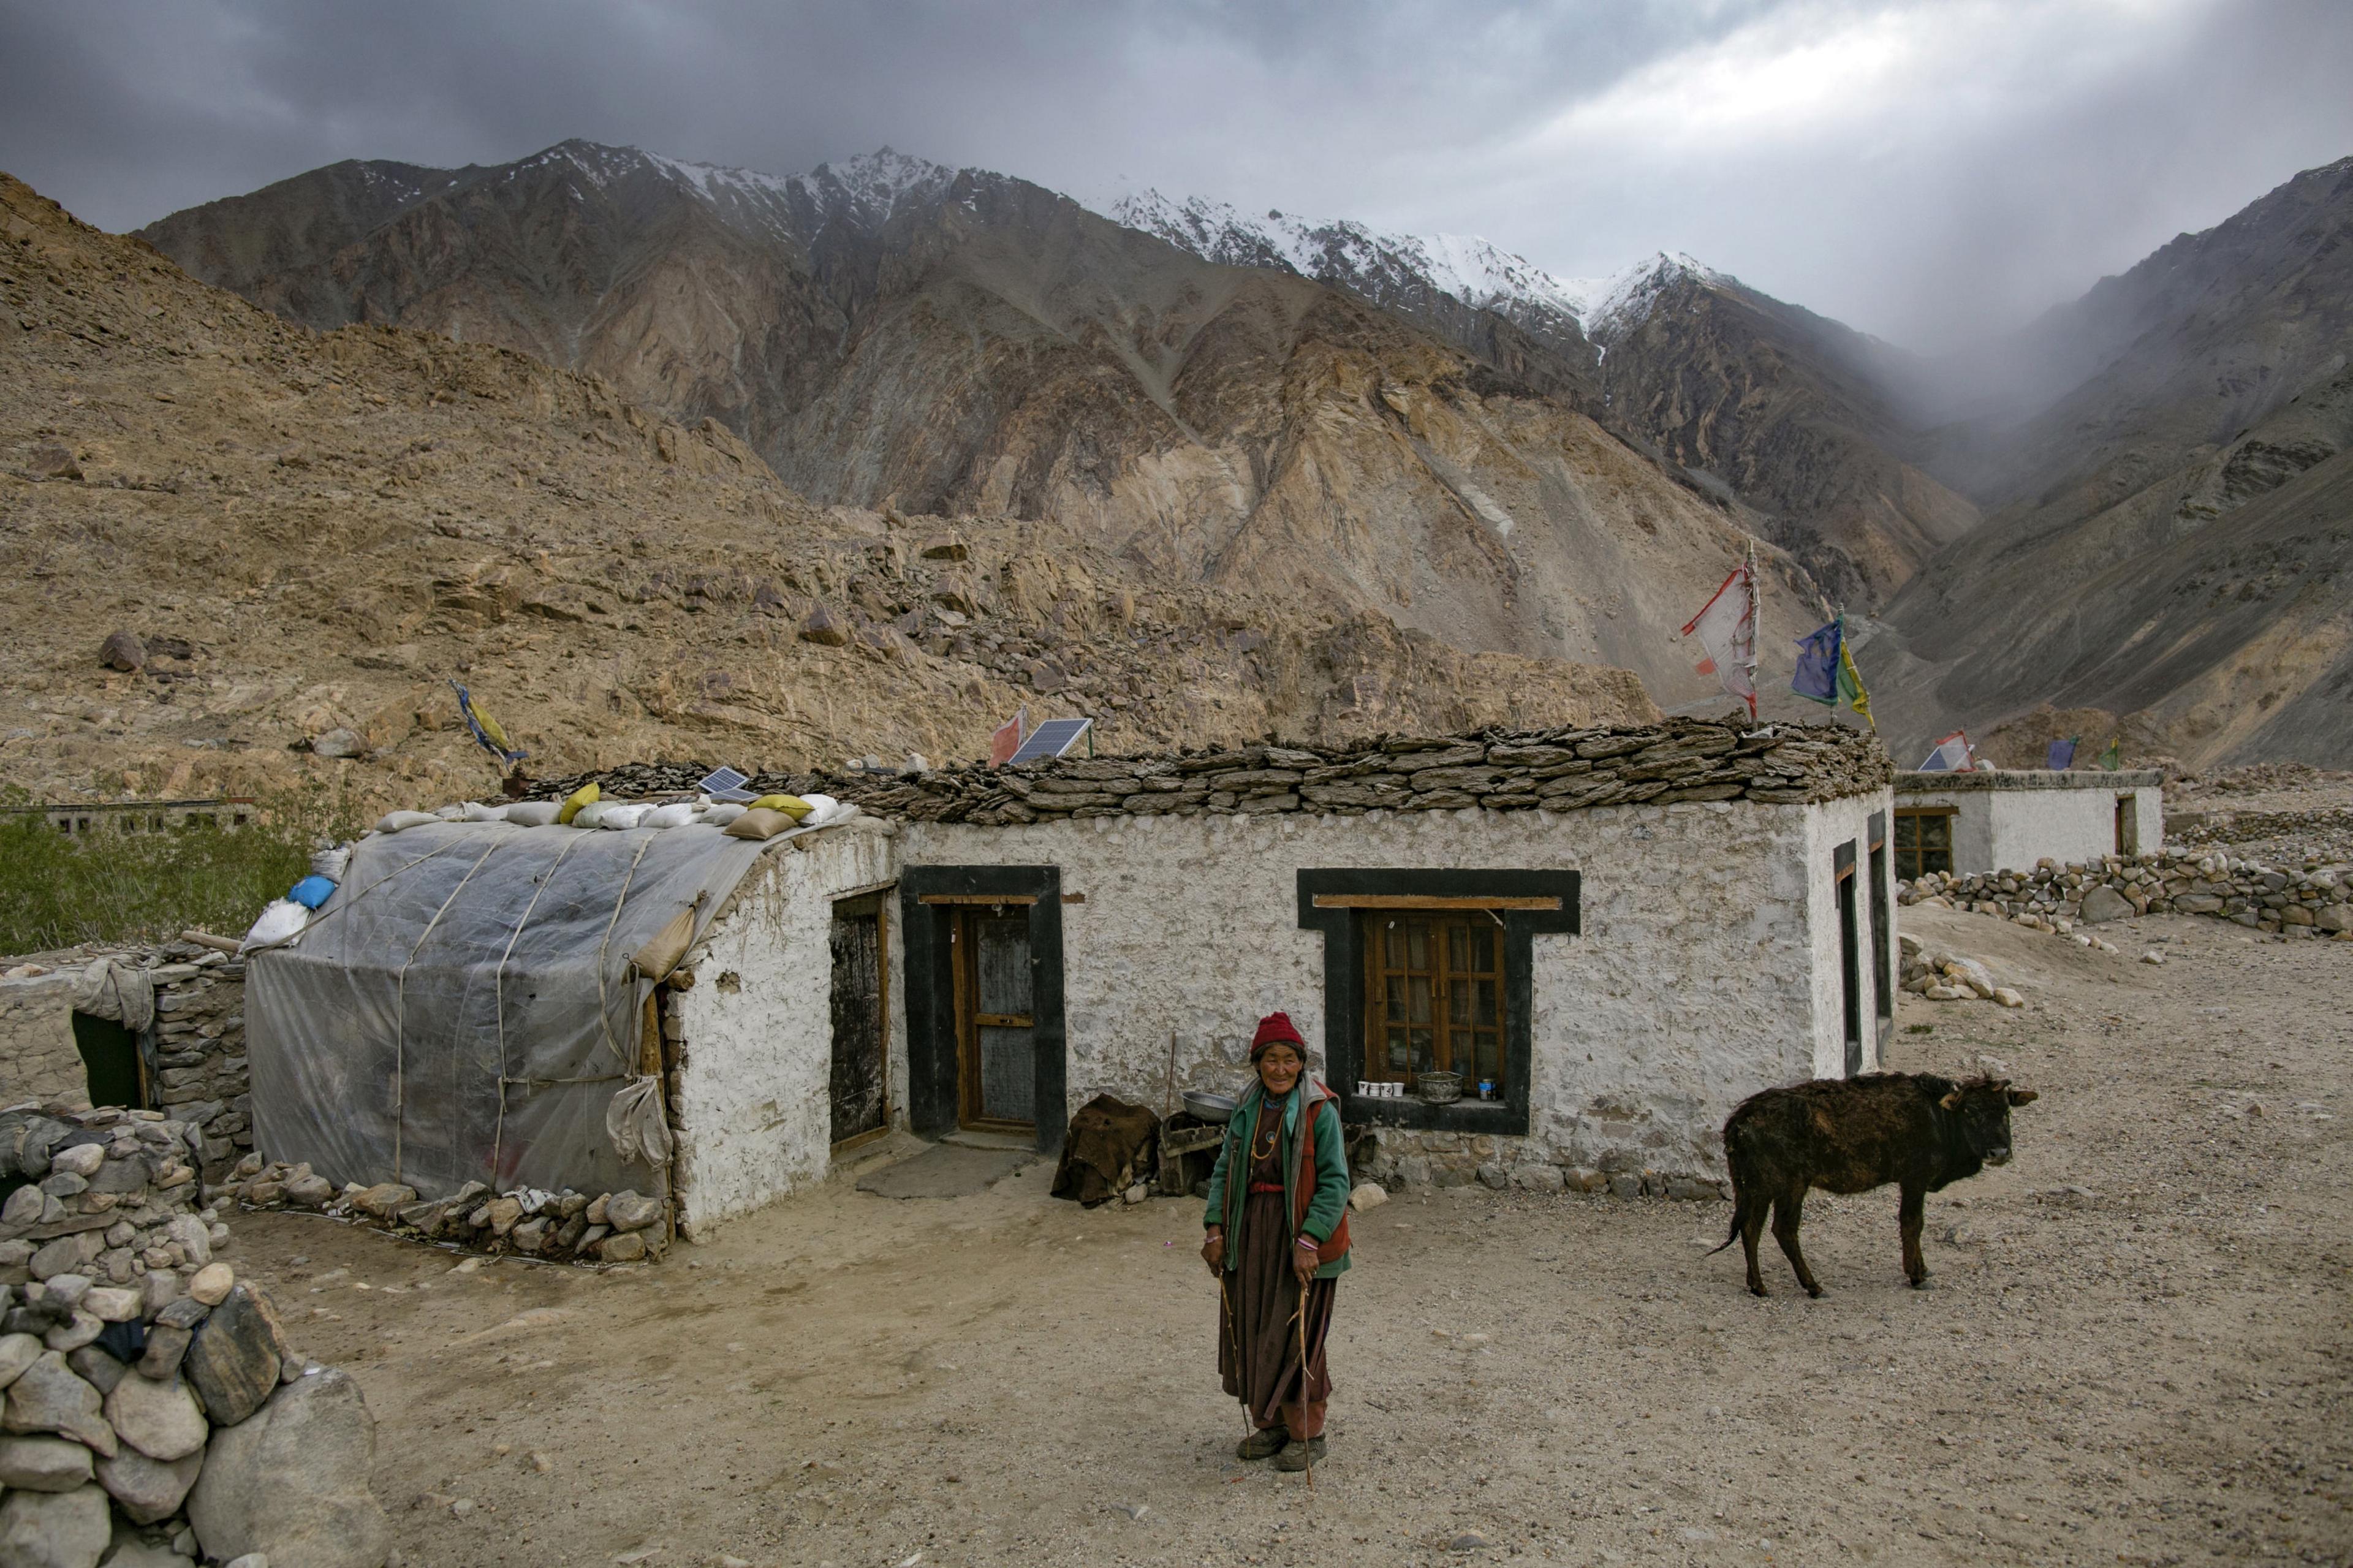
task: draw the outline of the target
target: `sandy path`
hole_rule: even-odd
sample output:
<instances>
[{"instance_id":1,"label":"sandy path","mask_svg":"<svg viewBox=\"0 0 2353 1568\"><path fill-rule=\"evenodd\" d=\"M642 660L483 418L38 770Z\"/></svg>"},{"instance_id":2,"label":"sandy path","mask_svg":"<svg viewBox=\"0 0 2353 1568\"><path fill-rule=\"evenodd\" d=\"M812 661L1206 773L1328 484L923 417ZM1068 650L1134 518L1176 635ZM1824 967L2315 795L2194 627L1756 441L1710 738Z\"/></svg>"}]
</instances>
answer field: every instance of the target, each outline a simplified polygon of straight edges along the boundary
<instances>
[{"instance_id":1,"label":"sandy path","mask_svg":"<svg viewBox=\"0 0 2353 1568\"><path fill-rule=\"evenodd\" d=\"M1906 925L1976 953L2034 1000L2024 1013L1905 999L1897 1066L1949 1068L1972 1050L1995 1052L2044 1099L2018 1114L2018 1161L1929 1200L1931 1292L1902 1285L1891 1192L1809 1204L1808 1253L1831 1293L1809 1302L1774 1257L1767 1302L1742 1292L1737 1249L1708 1259L1726 1207L1460 1191L1398 1200L1363 1217L1335 1329L1333 1452L1314 1488L1230 1458L1239 1415L1215 1390L1213 1289L1198 1263L1196 1205L1086 1212L1045 1198L1042 1167L966 1200L900 1204L833 1187L746 1220L660 1268L596 1275L501 1261L452 1274L450 1256L294 1215L245 1217L232 1256L278 1289L304 1351L355 1371L382 1420L377 1480L408 1563L436 1567L610 1563L802 1564L1434 1563L1464 1530L1533 1563L2162 1563L2251 1558L2353 1562L2353 1415L2345 1223L2353 1167L2353 943L2258 942L2222 922L2174 917L2115 927L2123 960L1978 917L1915 910ZM2130 961L2160 937L2163 968Z\"/></svg>"}]
</instances>

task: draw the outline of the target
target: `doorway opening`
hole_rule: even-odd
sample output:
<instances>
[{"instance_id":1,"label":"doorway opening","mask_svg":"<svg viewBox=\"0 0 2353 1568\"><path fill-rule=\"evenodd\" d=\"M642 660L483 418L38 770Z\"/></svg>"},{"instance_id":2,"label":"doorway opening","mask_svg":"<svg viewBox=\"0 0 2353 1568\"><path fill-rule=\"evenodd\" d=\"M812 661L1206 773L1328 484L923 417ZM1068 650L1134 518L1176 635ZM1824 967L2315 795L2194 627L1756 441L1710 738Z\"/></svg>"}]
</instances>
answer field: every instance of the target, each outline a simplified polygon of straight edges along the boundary
<instances>
[{"instance_id":1,"label":"doorway opening","mask_svg":"<svg viewBox=\"0 0 2353 1568\"><path fill-rule=\"evenodd\" d=\"M1863 1068L1863 1044L1861 1003L1861 945L1859 940L1856 877L1856 846L1852 840L1838 847L1834 855L1834 873L1839 913L1844 1044L1844 1077L1859 1076Z\"/></svg>"},{"instance_id":2,"label":"doorway opening","mask_svg":"<svg viewBox=\"0 0 2353 1568\"><path fill-rule=\"evenodd\" d=\"M2137 801L2131 795L2119 794L2115 802L2115 853L2121 857L2136 856L2139 853Z\"/></svg>"},{"instance_id":3,"label":"doorway opening","mask_svg":"<svg viewBox=\"0 0 2353 1568\"><path fill-rule=\"evenodd\" d=\"M1035 1020L1029 909L987 905L955 908L951 937L955 990L959 1089L958 1124L965 1129L1000 1132L1034 1132L1037 1124Z\"/></svg>"},{"instance_id":4,"label":"doorway opening","mask_svg":"<svg viewBox=\"0 0 2353 1568\"><path fill-rule=\"evenodd\" d=\"M145 1073L135 1035L120 1022L76 1011L71 1014L71 1025L78 1050L83 1062L90 1101L93 1107L145 1108Z\"/></svg>"},{"instance_id":5,"label":"doorway opening","mask_svg":"<svg viewBox=\"0 0 2353 1568\"><path fill-rule=\"evenodd\" d=\"M830 932L831 988L830 1139L837 1147L868 1138L888 1126L887 894L879 892L834 903Z\"/></svg>"},{"instance_id":6,"label":"doorway opening","mask_svg":"<svg viewBox=\"0 0 2353 1568\"><path fill-rule=\"evenodd\" d=\"M1872 1066L1884 1068L1886 1042L1893 1030L1896 983L1891 969L1891 935L1886 819L1883 814L1874 814L1870 820L1868 875L1873 988L1877 1027L1871 1047Z\"/></svg>"},{"instance_id":7,"label":"doorway opening","mask_svg":"<svg viewBox=\"0 0 2353 1568\"><path fill-rule=\"evenodd\" d=\"M1050 1154L1060 1150L1068 1119L1063 1002L1062 899L1059 868L1051 866L910 866L902 868L897 893L907 1054L906 1126L921 1136L1011 1142Z\"/></svg>"}]
</instances>

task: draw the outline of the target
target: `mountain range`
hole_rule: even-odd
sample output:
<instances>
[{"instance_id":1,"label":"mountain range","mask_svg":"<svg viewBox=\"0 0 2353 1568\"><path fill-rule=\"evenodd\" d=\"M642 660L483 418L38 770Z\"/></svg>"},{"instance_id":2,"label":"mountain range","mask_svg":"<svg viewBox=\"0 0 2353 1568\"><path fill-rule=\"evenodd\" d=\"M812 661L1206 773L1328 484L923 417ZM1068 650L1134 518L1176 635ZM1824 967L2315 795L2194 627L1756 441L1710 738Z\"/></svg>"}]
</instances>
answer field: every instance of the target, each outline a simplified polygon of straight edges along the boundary
<instances>
[{"instance_id":1,"label":"mountain range","mask_svg":"<svg viewBox=\"0 0 2353 1568\"><path fill-rule=\"evenodd\" d=\"M2198 763L2271 755L2353 761L2347 731L2336 385L2348 346L2349 161L2302 174L2211 231L2181 238L1974 360L1924 361L1682 256L1656 256L1608 279L1565 279L1473 237L1409 236L1139 192L1096 212L1021 179L884 153L777 177L575 141L512 164L452 170L350 162L169 216L141 235L191 272L312 329L391 322L607 376L625 398L684 423L715 418L818 505L1052 521L1162 583L1259 586L1328 614L1371 615L1466 650L1620 665L1671 707L1707 698L1673 633L1754 535L1767 567L1767 644L1808 629L1825 601L1846 605L1892 743L1901 752L1960 723L2027 741L2042 709Z\"/></svg>"}]
</instances>

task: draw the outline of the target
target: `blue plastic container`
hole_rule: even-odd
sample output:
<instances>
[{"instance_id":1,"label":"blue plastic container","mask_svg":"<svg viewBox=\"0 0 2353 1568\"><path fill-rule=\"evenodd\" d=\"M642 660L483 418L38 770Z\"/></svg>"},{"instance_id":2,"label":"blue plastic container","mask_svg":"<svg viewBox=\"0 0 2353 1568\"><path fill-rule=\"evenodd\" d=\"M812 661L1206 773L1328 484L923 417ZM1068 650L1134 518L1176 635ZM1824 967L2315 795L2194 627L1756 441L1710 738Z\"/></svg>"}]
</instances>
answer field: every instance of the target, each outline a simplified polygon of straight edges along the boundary
<instances>
[{"instance_id":1,"label":"blue plastic container","mask_svg":"<svg viewBox=\"0 0 2353 1568\"><path fill-rule=\"evenodd\" d=\"M337 884L325 877L313 874L305 877L295 884L287 896L292 901L312 910L319 909L335 891Z\"/></svg>"}]
</instances>

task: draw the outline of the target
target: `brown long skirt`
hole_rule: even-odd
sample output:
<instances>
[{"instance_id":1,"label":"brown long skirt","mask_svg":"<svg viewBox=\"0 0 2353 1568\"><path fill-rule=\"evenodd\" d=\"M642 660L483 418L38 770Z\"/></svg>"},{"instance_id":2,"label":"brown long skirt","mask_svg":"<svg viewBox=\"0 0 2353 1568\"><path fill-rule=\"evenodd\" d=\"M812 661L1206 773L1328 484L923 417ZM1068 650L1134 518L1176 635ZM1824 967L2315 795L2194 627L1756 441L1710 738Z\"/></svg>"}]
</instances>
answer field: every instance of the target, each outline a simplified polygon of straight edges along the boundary
<instances>
[{"instance_id":1,"label":"brown long skirt","mask_svg":"<svg viewBox=\"0 0 2353 1568\"><path fill-rule=\"evenodd\" d=\"M1307 1293L1307 1375L1302 1391L1297 1313L1300 1289L1291 1264L1294 1247L1281 1193L1249 1193L1241 1229L1241 1253L1234 1268L1224 1276L1225 1292L1220 1312L1219 1366L1225 1392L1243 1402L1258 1429L1283 1425L1293 1438L1320 1436L1331 1388L1324 1353L1333 1311L1336 1279L1313 1279Z\"/></svg>"}]
</instances>

